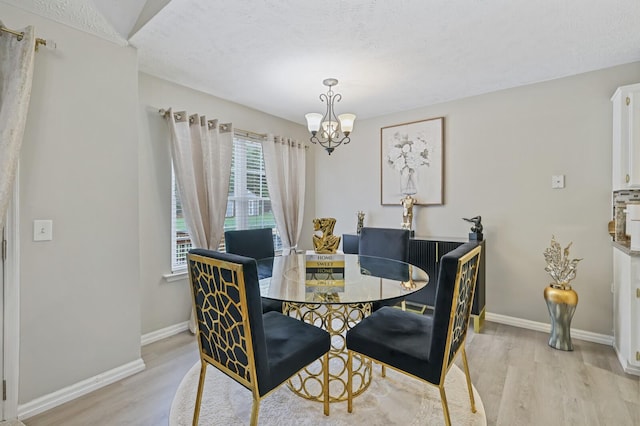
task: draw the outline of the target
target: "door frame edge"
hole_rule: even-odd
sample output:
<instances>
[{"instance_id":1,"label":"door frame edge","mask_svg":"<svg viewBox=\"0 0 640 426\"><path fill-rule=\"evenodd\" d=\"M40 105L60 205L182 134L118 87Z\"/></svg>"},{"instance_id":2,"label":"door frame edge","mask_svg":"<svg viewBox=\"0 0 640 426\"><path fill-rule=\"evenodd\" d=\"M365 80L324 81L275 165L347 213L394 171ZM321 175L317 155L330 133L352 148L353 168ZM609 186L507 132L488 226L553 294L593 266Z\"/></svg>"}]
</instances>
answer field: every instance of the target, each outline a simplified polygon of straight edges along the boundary
<instances>
[{"instance_id":1,"label":"door frame edge","mask_svg":"<svg viewBox=\"0 0 640 426\"><path fill-rule=\"evenodd\" d=\"M4 330L3 334L4 344L4 369L3 376L7 383L7 397L4 403L4 417L9 420L17 418L18 409L19 373L20 319L20 280L19 255L20 251L19 244L19 166L17 167L12 199L7 212L6 230L7 248L7 258L5 263L4 306Z\"/></svg>"}]
</instances>

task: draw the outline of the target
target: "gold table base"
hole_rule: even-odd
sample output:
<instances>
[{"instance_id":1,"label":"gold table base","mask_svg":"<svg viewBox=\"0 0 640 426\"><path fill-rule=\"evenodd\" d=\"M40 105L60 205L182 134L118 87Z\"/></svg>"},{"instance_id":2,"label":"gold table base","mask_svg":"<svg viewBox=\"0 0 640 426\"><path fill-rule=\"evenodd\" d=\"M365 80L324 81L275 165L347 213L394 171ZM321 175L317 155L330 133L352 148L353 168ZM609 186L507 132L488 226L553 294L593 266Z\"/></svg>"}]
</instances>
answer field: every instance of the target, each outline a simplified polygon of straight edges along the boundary
<instances>
[{"instance_id":1,"label":"gold table base","mask_svg":"<svg viewBox=\"0 0 640 426\"><path fill-rule=\"evenodd\" d=\"M329 402L347 401L347 366L348 352L346 346L346 331L363 319L371 314L371 303L339 304L299 303L284 302L282 310L285 314L322 328L331 334L331 348L329 354ZM319 360L306 367L288 381L288 385L291 390L298 395L307 399L322 402L322 366ZM354 354L353 361L353 395L357 396L367 389L371 381L372 367L371 360L367 359L363 361L363 357Z\"/></svg>"}]
</instances>

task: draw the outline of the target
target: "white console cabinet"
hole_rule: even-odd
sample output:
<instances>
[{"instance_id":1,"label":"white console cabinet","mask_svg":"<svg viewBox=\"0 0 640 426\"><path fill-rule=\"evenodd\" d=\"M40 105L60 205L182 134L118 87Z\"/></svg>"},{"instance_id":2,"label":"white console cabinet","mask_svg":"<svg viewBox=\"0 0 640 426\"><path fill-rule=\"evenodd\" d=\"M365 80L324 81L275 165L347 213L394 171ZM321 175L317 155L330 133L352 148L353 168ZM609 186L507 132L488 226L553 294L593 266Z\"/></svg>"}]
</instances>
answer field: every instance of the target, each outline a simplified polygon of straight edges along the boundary
<instances>
[{"instance_id":1,"label":"white console cabinet","mask_svg":"<svg viewBox=\"0 0 640 426\"><path fill-rule=\"evenodd\" d=\"M619 360L625 372L636 375L640 375L640 253L635 254L622 247L613 247L614 307L614 346Z\"/></svg>"},{"instance_id":2,"label":"white console cabinet","mask_svg":"<svg viewBox=\"0 0 640 426\"><path fill-rule=\"evenodd\" d=\"M613 106L613 148L612 152L613 164L612 170L613 190L617 190L633 188L640 188L640 84L622 86L617 89L611 99Z\"/></svg>"}]
</instances>

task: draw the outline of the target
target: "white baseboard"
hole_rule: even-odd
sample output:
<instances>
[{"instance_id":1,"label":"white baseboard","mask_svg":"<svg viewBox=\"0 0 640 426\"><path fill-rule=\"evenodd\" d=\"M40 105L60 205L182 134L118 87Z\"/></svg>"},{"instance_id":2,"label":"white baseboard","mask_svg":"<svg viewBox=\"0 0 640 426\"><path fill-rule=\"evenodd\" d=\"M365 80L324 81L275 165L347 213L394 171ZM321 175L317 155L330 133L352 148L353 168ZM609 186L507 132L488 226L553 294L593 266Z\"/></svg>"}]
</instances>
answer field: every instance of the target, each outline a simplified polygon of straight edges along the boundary
<instances>
[{"instance_id":1,"label":"white baseboard","mask_svg":"<svg viewBox=\"0 0 640 426\"><path fill-rule=\"evenodd\" d=\"M180 323L158 330L142 335L141 340L141 347L149 344L172 336L180 333L189 329L188 324L188 320L184 322Z\"/></svg>"},{"instance_id":2,"label":"white baseboard","mask_svg":"<svg viewBox=\"0 0 640 426\"><path fill-rule=\"evenodd\" d=\"M487 312L485 317L486 321L489 321L522 328L544 332L550 332L551 328L550 324L497 314ZM595 333L578 329L571 328L571 338L586 341L612 346L613 346L614 336Z\"/></svg>"},{"instance_id":3,"label":"white baseboard","mask_svg":"<svg viewBox=\"0 0 640 426\"><path fill-rule=\"evenodd\" d=\"M134 361L84 380L44 396L35 399L27 403L18 406L18 419L23 420L34 416L55 407L84 395L122 379L144 370L145 365L141 357Z\"/></svg>"}]
</instances>

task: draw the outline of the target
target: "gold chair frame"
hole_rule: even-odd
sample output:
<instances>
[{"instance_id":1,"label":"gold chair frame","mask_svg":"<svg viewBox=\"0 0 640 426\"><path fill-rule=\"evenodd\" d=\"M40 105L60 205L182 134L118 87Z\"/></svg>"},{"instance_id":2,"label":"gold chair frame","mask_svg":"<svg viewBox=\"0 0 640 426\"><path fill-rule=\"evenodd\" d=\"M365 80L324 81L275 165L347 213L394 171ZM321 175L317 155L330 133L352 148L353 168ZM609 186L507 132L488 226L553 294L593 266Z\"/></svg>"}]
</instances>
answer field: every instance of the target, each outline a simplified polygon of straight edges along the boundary
<instances>
[{"instance_id":1,"label":"gold chair frame","mask_svg":"<svg viewBox=\"0 0 640 426\"><path fill-rule=\"evenodd\" d=\"M219 278L225 285L233 287L239 292L240 305L238 307L242 316L242 324L236 324L242 331L238 333L245 336L246 341L226 341L222 335L218 335L220 341L230 347L239 346L246 357L247 365L231 363L223 364L206 354L203 350L200 335L204 333L201 322L198 323L196 335L198 343L201 362L201 367L192 426L197 426L205 380L207 364L210 364L250 390L253 396L250 425L257 426L260 401L279 388L282 384L261 396L259 390L253 348L252 334L249 322L248 309L243 270L242 265L198 255L189 254L189 259L200 265L205 266L207 270L190 271L190 281L194 280L193 275L197 273L206 275L208 279L213 280L213 270L217 268L231 271L232 281L224 281L220 273ZM328 352L322 357L323 383L324 402L323 411L325 415L329 416L329 398L328 385L329 381ZM196 294L192 290L193 309L197 311ZM212 330L205 330L209 333L216 333ZM228 333L227 336L232 336L236 333ZM194 288L193 281L190 288ZM217 309L213 305L210 309ZM213 293L207 293L206 296Z\"/></svg>"},{"instance_id":2,"label":"gold chair frame","mask_svg":"<svg viewBox=\"0 0 640 426\"><path fill-rule=\"evenodd\" d=\"M451 422L444 384L446 376L458 353L461 353L467 385L472 413L476 413L475 403L465 347L466 338L470 317L471 306L475 291L478 269L481 253L481 247L477 246L459 258L458 263L448 329L442 369L439 383L433 383L377 360L373 360L382 365L384 378L384 368L387 367L428 384L439 388L446 426L451 426ZM472 278L472 287L467 309L464 314L464 326L461 331L463 335L453 336L456 329L455 318L461 283ZM352 381L352 360L354 353L366 358L366 356L355 351L349 350L347 363L348 375L348 403L347 410L350 414L353 408ZM452 340L457 337L461 339L458 349L451 353Z\"/></svg>"}]
</instances>

